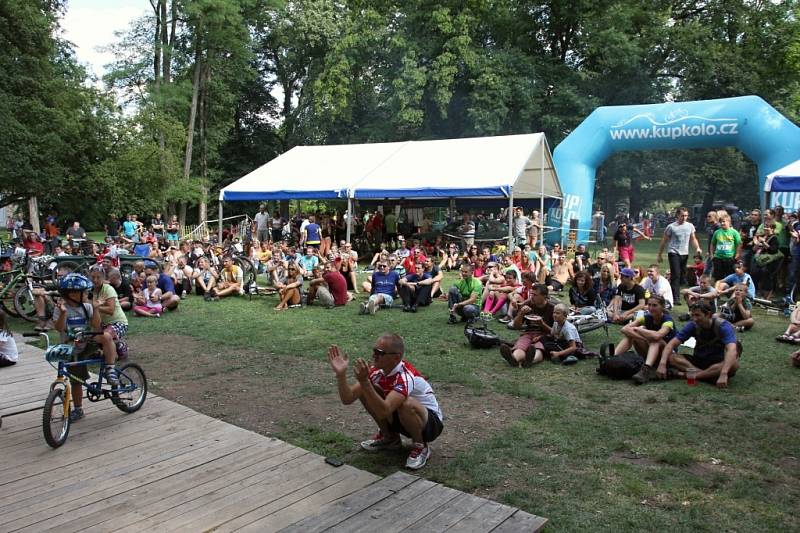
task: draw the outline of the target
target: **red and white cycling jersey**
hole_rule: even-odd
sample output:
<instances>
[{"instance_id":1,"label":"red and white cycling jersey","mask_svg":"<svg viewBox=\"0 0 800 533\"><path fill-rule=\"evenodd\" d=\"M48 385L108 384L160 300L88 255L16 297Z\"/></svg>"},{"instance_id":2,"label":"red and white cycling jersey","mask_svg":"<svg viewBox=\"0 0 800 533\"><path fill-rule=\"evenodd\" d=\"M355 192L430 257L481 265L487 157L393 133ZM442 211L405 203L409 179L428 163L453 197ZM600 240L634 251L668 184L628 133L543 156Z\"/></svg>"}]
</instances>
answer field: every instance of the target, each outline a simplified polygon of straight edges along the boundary
<instances>
[{"instance_id":1,"label":"red and white cycling jersey","mask_svg":"<svg viewBox=\"0 0 800 533\"><path fill-rule=\"evenodd\" d=\"M440 420L443 421L443 416L437 400L429 383L408 361L403 360L386 375L381 369L371 368L369 378L372 383L383 391L385 396L392 391L396 391L404 396L413 398L426 408L436 413Z\"/></svg>"}]
</instances>

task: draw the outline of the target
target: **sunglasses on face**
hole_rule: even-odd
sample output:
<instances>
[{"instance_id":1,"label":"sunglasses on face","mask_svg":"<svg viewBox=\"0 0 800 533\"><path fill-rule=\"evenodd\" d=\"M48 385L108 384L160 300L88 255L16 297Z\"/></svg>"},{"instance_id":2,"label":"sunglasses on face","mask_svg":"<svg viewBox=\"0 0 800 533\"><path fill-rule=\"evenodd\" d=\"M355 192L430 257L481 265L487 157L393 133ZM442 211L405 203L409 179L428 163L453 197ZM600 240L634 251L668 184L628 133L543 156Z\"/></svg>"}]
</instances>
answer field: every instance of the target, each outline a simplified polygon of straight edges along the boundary
<instances>
[{"instance_id":1,"label":"sunglasses on face","mask_svg":"<svg viewBox=\"0 0 800 533\"><path fill-rule=\"evenodd\" d=\"M396 352L389 352L385 350L378 348L374 347L373 350L373 355L376 357L384 356L385 355L393 354Z\"/></svg>"}]
</instances>

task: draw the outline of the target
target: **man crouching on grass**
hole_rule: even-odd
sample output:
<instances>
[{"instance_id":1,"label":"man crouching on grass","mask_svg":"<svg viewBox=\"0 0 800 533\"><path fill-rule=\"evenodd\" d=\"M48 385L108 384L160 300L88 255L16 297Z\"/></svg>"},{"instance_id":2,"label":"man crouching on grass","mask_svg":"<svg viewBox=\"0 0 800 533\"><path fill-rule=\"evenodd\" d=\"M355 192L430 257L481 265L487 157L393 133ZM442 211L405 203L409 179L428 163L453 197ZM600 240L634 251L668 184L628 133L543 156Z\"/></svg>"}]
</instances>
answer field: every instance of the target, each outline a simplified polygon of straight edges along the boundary
<instances>
[{"instance_id":1,"label":"man crouching on grass","mask_svg":"<svg viewBox=\"0 0 800 533\"><path fill-rule=\"evenodd\" d=\"M362 442L360 447L369 452L398 448L402 445L400 434L410 437L413 442L406 464L407 468L416 470L424 467L431 453L429 444L439 436L443 428L441 411L431 386L409 362L403 360L404 350L404 338L394 334L383 334L376 342L373 348L373 359L371 367L361 358L355 361L353 372L357 383L348 384L346 373L349 362L348 356L342 352L334 345L328 348L328 359L337 379L339 396L343 404L348 405L358 399L378 425L379 431L373 438Z\"/></svg>"}]
</instances>

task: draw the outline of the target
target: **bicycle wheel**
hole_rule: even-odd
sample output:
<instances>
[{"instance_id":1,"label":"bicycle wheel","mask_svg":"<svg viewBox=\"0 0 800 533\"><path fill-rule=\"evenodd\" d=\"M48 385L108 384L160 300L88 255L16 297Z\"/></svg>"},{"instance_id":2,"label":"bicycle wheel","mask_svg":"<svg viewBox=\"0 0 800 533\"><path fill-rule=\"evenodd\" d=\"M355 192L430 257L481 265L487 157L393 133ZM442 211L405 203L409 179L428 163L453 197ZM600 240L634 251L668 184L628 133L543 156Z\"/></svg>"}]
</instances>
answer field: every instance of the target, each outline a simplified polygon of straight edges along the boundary
<instances>
[{"instance_id":1,"label":"bicycle wheel","mask_svg":"<svg viewBox=\"0 0 800 533\"><path fill-rule=\"evenodd\" d=\"M69 260L57 262L57 266L52 273L52 278L53 282L58 282L59 278L69 273L76 272L84 273L83 270L86 266L84 262Z\"/></svg>"},{"instance_id":2,"label":"bicycle wheel","mask_svg":"<svg viewBox=\"0 0 800 533\"><path fill-rule=\"evenodd\" d=\"M37 315L34 303L34 297L32 291L28 286L18 288L14 297L14 307L20 318L30 322L37 322Z\"/></svg>"},{"instance_id":3,"label":"bicycle wheel","mask_svg":"<svg viewBox=\"0 0 800 533\"><path fill-rule=\"evenodd\" d=\"M66 440L68 436L70 428L69 414L70 410L69 405L65 403L65 390L61 387L55 387L50 392L45 402L43 412L43 432L47 444L54 448L61 446Z\"/></svg>"},{"instance_id":4,"label":"bicycle wheel","mask_svg":"<svg viewBox=\"0 0 800 533\"><path fill-rule=\"evenodd\" d=\"M147 390L147 382L145 374L142 368L138 365L134 363L129 363L118 368L119 386L111 393L112 401L116 407L127 413L132 413L140 409L146 400Z\"/></svg>"},{"instance_id":5,"label":"bicycle wheel","mask_svg":"<svg viewBox=\"0 0 800 533\"><path fill-rule=\"evenodd\" d=\"M605 326L605 322L594 319L589 320L583 321L576 326L577 331L581 334L587 333L598 329Z\"/></svg>"},{"instance_id":6,"label":"bicycle wheel","mask_svg":"<svg viewBox=\"0 0 800 533\"><path fill-rule=\"evenodd\" d=\"M13 288L7 291L0 299L0 309L10 316L14 317L19 318L19 315L16 310L14 304L16 292Z\"/></svg>"}]
</instances>

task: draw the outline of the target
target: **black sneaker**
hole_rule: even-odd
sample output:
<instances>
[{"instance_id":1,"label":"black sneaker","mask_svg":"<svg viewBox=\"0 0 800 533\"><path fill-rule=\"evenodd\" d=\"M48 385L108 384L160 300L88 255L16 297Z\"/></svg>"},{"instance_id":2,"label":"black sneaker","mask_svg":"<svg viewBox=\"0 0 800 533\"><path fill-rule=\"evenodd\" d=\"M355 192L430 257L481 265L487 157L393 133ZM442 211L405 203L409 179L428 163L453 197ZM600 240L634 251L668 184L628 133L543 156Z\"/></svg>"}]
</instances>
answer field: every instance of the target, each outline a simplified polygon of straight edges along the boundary
<instances>
[{"instance_id":1,"label":"black sneaker","mask_svg":"<svg viewBox=\"0 0 800 533\"><path fill-rule=\"evenodd\" d=\"M453 314L451 314L449 315L448 324L454 324L458 323L459 320L457 316Z\"/></svg>"},{"instance_id":2,"label":"black sneaker","mask_svg":"<svg viewBox=\"0 0 800 533\"><path fill-rule=\"evenodd\" d=\"M411 310L410 306L406 305L404 305L402 311L405 312L410 312Z\"/></svg>"},{"instance_id":3,"label":"black sneaker","mask_svg":"<svg viewBox=\"0 0 800 533\"><path fill-rule=\"evenodd\" d=\"M410 308L410 310L412 313L416 313L417 311L417 307L416 305L412 305Z\"/></svg>"},{"instance_id":4,"label":"black sneaker","mask_svg":"<svg viewBox=\"0 0 800 533\"><path fill-rule=\"evenodd\" d=\"M74 407L70 410L69 417L70 422L75 422L85 417L84 410L80 407Z\"/></svg>"},{"instance_id":5,"label":"black sneaker","mask_svg":"<svg viewBox=\"0 0 800 533\"><path fill-rule=\"evenodd\" d=\"M500 351L501 355L511 367L518 368L519 364L513 356L512 351L512 347L506 344L502 344L500 347Z\"/></svg>"}]
</instances>

